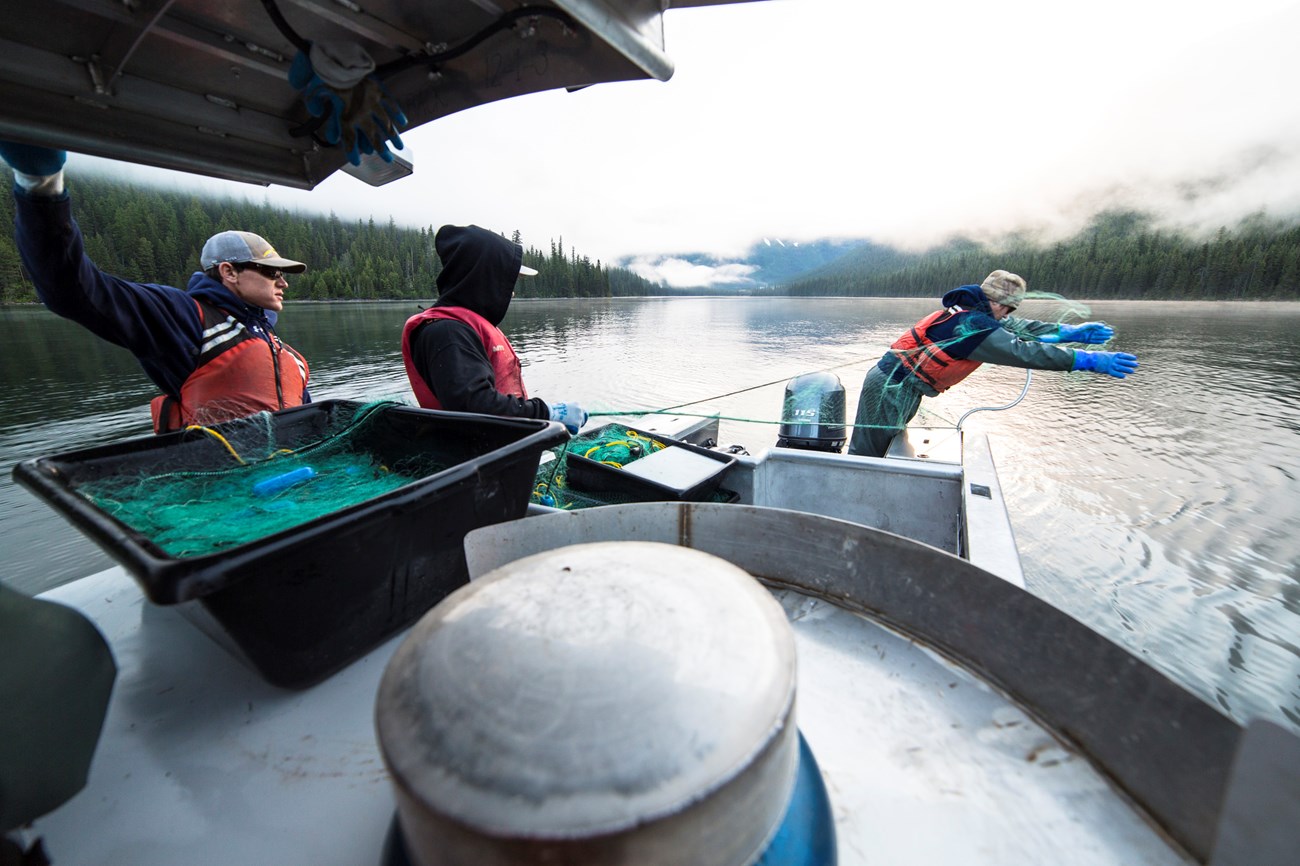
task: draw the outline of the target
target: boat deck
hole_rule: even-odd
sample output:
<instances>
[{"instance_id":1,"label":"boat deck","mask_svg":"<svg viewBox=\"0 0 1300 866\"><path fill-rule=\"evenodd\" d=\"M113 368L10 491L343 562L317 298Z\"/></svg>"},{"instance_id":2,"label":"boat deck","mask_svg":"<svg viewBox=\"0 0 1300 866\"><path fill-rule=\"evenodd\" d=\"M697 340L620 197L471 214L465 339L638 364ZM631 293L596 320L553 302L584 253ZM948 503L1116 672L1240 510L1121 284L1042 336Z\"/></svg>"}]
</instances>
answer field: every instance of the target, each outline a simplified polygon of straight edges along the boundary
<instances>
[{"instance_id":1,"label":"boat deck","mask_svg":"<svg viewBox=\"0 0 1300 866\"><path fill-rule=\"evenodd\" d=\"M132 578L116 568L46 593L44 598L77 607L93 620L111 644L120 672L87 786L64 806L37 821L32 829L59 866L112 863L220 866L234 862L275 863L279 866L379 863L396 807L373 733L374 698L382 671L401 638L394 638L326 681L301 693L273 688L209 640L174 609L147 604ZM797 719L823 770L834 810L841 864L1067 864L1179 864L1191 862L1142 819L1101 775L1010 702L935 654L860 616L802 594L783 590L776 592L793 625L799 662Z\"/></svg>"}]
</instances>

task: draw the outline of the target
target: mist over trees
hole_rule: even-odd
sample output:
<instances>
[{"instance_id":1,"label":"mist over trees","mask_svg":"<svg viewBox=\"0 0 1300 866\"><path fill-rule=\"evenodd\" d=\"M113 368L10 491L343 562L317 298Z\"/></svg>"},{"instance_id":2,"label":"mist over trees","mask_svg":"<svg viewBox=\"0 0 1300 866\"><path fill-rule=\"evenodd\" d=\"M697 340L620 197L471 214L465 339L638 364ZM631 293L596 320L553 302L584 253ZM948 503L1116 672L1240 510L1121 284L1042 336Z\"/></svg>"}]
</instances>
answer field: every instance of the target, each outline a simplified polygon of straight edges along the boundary
<instances>
[{"instance_id":1,"label":"mist over trees","mask_svg":"<svg viewBox=\"0 0 1300 866\"><path fill-rule=\"evenodd\" d=\"M963 239L917 254L906 254L867 243L820 270L774 289L773 293L800 296L881 296L916 297L937 296L955 286L981 281L991 270L1002 268L1026 277L1031 291L1049 292L1080 299L1184 300L1189 299L1267 300L1300 300L1300 225L1253 216L1230 231L1224 226L1211 238L1197 239L1172 230L1157 228L1149 215L1125 211L1098 214L1087 228L1068 240L1045 245L1024 237L1012 237L994 247Z\"/></svg>"},{"instance_id":2,"label":"mist over trees","mask_svg":"<svg viewBox=\"0 0 1300 866\"><path fill-rule=\"evenodd\" d=\"M232 229L250 231L267 238L283 256L308 263L308 272L290 277L290 300L434 299L437 295L436 278L441 268L434 245L436 227L413 229L374 221L344 221L335 216L307 215L231 198L221 199L122 183L103 177L81 175L68 181L74 216L82 230L87 254L102 270L131 280L184 287L198 266L200 249L211 234ZM518 282L517 297L610 297L661 293L662 287L624 269L607 267L552 239L547 250L524 244L516 230L513 239L525 247L524 262L540 270L538 276ZM36 302L35 288L26 277L10 230L0 233L0 303ZM0 224L12 228L14 203L9 195L0 195Z\"/></svg>"}]
</instances>

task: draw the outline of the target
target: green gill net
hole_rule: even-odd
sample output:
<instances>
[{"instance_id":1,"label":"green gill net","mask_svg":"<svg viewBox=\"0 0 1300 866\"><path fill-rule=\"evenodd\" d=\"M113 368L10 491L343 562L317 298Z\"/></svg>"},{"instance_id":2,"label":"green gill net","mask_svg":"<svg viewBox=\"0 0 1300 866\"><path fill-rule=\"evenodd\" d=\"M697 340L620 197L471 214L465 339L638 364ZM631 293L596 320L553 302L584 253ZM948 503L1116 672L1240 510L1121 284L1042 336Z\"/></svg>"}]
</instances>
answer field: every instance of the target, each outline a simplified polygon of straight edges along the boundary
<instances>
[{"instance_id":1,"label":"green gill net","mask_svg":"<svg viewBox=\"0 0 1300 866\"><path fill-rule=\"evenodd\" d=\"M374 498L448 468L430 455L417 453L387 462L368 450L365 442L383 407L393 405L390 400L358 405L352 414L345 413L309 440L278 444L271 417L265 413L222 425L221 431L197 425L186 429L190 435L210 438L221 446L215 468L123 474L81 483L76 490L97 507L153 541L161 549L174 557L191 557L218 552L290 529Z\"/></svg>"}]
</instances>

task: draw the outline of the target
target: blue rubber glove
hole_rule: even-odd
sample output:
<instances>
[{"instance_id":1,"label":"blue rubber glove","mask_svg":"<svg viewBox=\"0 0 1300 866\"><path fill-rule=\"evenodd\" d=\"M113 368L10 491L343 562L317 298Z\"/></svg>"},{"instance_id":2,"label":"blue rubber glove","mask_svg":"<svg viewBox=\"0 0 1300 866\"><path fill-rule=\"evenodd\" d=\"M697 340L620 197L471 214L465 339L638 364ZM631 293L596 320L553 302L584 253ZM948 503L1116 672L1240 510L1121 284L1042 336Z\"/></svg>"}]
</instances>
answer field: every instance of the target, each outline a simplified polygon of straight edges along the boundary
<instances>
[{"instance_id":1,"label":"blue rubber glove","mask_svg":"<svg viewBox=\"0 0 1300 866\"><path fill-rule=\"evenodd\" d=\"M397 149L405 148L397 129L407 124L407 118L373 74L374 62L361 47L350 43L314 43L309 52L299 52L290 66L289 83L299 91L309 114L324 120L321 133L327 143L341 146L349 162L359 166L361 153L378 155L386 162L393 161L393 155L386 145L391 142Z\"/></svg>"},{"instance_id":2,"label":"blue rubber glove","mask_svg":"<svg viewBox=\"0 0 1300 866\"><path fill-rule=\"evenodd\" d=\"M1103 322L1086 322L1076 326L1063 324L1059 325L1055 342L1074 342L1088 344L1104 344L1114 337L1114 328Z\"/></svg>"},{"instance_id":3,"label":"blue rubber glove","mask_svg":"<svg viewBox=\"0 0 1300 866\"><path fill-rule=\"evenodd\" d=\"M588 420L589 415L578 403L557 403L550 407L550 420L564 424L570 434L576 434Z\"/></svg>"},{"instance_id":4,"label":"blue rubber glove","mask_svg":"<svg viewBox=\"0 0 1300 866\"><path fill-rule=\"evenodd\" d=\"M395 154L386 146L390 143L400 150L405 148L397 129L407 123L407 117L391 98L379 80L373 76L369 76L353 89L343 117L343 146L350 162L355 165L360 163L359 153L376 154L386 162L392 162Z\"/></svg>"},{"instance_id":5,"label":"blue rubber glove","mask_svg":"<svg viewBox=\"0 0 1300 866\"><path fill-rule=\"evenodd\" d=\"M32 176L49 176L61 171L66 161L67 151L11 142L0 142L0 157L16 172Z\"/></svg>"},{"instance_id":6,"label":"blue rubber glove","mask_svg":"<svg viewBox=\"0 0 1300 866\"><path fill-rule=\"evenodd\" d=\"M309 113L314 117L324 117L325 121L322 130L322 136L328 144L337 144L341 139L341 120L344 109L344 99L317 75L307 53L300 51L295 57L289 70L289 83L299 92Z\"/></svg>"},{"instance_id":7,"label":"blue rubber glove","mask_svg":"<svg viewBox=\"0 0 1300 866\"><path fill-rule=\"evenodd\" d=\"M1099 352L1074 350L1075 357L1072 370L1094 372L1122 379L1128 375L1135 372L1138 366L1138 361L1136 355L1120 352Z\"/></svg>"}]
</instances>

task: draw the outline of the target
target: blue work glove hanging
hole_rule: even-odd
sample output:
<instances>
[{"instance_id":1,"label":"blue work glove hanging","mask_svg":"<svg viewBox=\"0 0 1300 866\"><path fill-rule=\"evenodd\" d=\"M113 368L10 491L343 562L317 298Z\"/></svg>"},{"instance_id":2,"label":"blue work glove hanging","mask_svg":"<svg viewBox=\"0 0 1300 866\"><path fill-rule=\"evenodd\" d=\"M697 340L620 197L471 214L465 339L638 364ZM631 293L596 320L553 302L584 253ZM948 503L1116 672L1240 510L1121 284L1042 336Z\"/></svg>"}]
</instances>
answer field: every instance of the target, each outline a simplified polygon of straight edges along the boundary
<instances>
[{"instance_id":1,"label":"blue work glove hanging","mask_svg":"<svg viewBox=\"0 0 1300 866\"><path fill-rule=\"evenodd\" d=\"M1086 371L1109 375L1116 378L1122 379L1135 372L1138 366L1138 361L1136 355L1120 352L1100 352L1075 350L1072 371Z\"/></svg>"},{"instance_id":2,"label":"blue work glove hanging","mask_svg":"<svg viewBox=\"0 0 1300 866\"><path fill-rule=\"evenodd\" d=\"M1103 322L1086 322L1079 325L1073 325L1060 324L1056 335L1038 338L1042 342L1056 343L1073 342L1088 344L1104 344L1114 337L1114 328Z\"/></svg>"},{"instance_id":3,"label":"blue work glove hanging","mask_svg":"<svg viewBox=\"0 0 1300 866\"><path fill-rule=\"evenodd\" d=\"M578 403L558 403L550 406L550 420L564 424L570 434L576 434L589 419L589 415Z\"/></svg>"},{"instance_id":4,"label":"blue work glove hanging","mask_svg":"<svg viewBox=\"0 0 1300 866\"><path fill-rule=\"evenodd\" d=\"M67 156L67 152L50 148L4 141L0 141L0 157L16 172L31 176L47 176L56 174L63 169Z\"/></svg>"},{"instance_id":5,"label":"blue work glove hanging","mask_svg":"<svg viewBox=\"0 0 1300 866\"><path fill-rule=\"evenodd\" d=\"M309 52L299 52L290 67L289 83L299 91L308 111L313 117L323 118L322 136L327 143L341 146L349 162L359 166L361 153L378 154L386 163L394 160L388 144L403 150L398 128L407 124L407 118L373 74L376 65L365 50L355 43L337 42L320 42L312 44Z\"/></svg>"}]
</instances>

